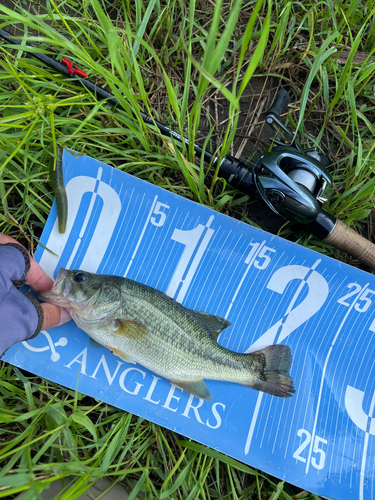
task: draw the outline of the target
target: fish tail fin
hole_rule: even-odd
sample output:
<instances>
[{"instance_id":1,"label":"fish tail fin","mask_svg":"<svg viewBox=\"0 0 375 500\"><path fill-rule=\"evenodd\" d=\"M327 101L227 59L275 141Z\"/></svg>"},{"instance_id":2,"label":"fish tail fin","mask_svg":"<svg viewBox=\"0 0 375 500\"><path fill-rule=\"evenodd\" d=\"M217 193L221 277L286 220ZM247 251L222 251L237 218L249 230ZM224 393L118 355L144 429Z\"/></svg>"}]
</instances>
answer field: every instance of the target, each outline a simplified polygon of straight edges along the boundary
<instances>
[{"instance_id":1,"label":"fish tail fin","mask_svg":"<svg viewBox=\"0 0 375 500\"><path fill-rule=\"evenodd\" d=\"M266 348L249 354L257 365L256 369L257 380L253 383L249 384L249 387L276 396L283 398L291 397L295 392L294 383L289 373L292 361L292 353L290 347L285 345L271 345Z\"/></svg>"}]
</instances>

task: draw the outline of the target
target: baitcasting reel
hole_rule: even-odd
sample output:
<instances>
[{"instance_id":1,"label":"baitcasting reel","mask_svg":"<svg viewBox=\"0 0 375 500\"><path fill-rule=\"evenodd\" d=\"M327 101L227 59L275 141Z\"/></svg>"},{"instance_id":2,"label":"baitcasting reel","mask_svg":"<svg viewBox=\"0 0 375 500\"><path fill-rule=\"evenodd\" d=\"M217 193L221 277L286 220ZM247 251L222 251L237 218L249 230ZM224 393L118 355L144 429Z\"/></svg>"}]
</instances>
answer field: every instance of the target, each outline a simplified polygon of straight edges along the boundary
<instances>
[{"instance_id":1,"label":"baitcasting reel","mask_svg":"<svg viewBox=\"0 0 375 500\"><path fill-rule=\"evenodd\" d=\"M221 160L219 174L228 181L231 185L247 194L254 193L259 195L271 209L275 213L289 220L308 225L310 231L325 242L351 255L371 267L375 269L375 245L337 219L322 208L324 202L330 199L328 195L331 189L332 179L326 169L330 162L327 156L317 152L315 148L304 150L296 138L280 121L280 115L289 102L289 94L282 89L277 95L274 104L266 113L266 121L276 133L278 139L273 139L276 148L260 157L254 167L250 167L236 159L227 155Z\"/></svg>"},{"instance_id":2,"label":"baitcasting reel","mask_svg":"<svg viewBox=\"0 0 375 500\"><path fill-rule=\"evenodd\" d=\"M273 212L287 219L304 224L309 224L315 221L321 211L323 203L327 201L332 182L331 178L325 167L329 165L329 159L323 154L317 152L315 148L304 150L295 137L280 121L280 115L289 102L289 94L284 90L280 90L277 95L274 104L266 113L266 120L276 133L278 138L273 140L276 145L271 152L264 154L251 169L242 163L234 161L228 162L228 157L224 158L220 166L220 174L233 186L245 192L250 190L257 192Z\"/></svg>"}]
</instances>

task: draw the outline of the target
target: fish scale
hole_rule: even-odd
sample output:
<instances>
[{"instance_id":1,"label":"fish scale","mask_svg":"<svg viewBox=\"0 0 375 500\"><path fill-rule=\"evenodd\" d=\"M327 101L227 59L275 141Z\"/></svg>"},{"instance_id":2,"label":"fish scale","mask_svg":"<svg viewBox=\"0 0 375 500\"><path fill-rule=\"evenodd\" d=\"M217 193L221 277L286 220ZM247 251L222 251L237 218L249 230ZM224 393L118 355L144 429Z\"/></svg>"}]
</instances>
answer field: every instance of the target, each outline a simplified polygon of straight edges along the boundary
<instances>
[{"instance_id":1,"label":"fish scale","mask_svg":"<svg viewBox=\"0 0 375 500\"><path fill-rule=\"evenodd\" d=\"M217 343L217 335L230 324L227 320L210 314L190 310L158 290L123 277L100 275L77 270L70 271L61 268L51 291L40 292L40 297L46 301L66 308L78 326L97 342L108 348L116 355L127 361L134 361L169 380L190 393L202 399L210 400L212 397L203 379L238 383L280 397L290 397L294 392L294 385L289 373L292 360L290 347L283 345L274 345L250 354L243 354L228 350Z\"/></svg>"}]
</instances>

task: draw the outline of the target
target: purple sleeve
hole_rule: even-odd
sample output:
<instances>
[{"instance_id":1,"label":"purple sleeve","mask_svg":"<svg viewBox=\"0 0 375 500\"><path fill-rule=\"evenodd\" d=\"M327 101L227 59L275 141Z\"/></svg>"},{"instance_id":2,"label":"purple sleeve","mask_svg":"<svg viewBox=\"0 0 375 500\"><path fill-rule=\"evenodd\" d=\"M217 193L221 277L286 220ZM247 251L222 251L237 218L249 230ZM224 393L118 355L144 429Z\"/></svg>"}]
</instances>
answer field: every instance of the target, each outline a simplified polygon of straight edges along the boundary
<instances>
[{"instance_id":1,"label":"purple sleeve","mask_svg":"<svg viewBox=\"0 0 375 500\"><path fill-rule=\"evenodd\" d=\"M28 254L24 248L19 245L10 243L8 244L0 245L0 357L10 347L17 342L23 341L31 338L40 332L43 322L43 311L38 301L33 297L29 297L21 293L18 289L25 282L30 265L30 259Z\"/></svg>"}]
</instances>

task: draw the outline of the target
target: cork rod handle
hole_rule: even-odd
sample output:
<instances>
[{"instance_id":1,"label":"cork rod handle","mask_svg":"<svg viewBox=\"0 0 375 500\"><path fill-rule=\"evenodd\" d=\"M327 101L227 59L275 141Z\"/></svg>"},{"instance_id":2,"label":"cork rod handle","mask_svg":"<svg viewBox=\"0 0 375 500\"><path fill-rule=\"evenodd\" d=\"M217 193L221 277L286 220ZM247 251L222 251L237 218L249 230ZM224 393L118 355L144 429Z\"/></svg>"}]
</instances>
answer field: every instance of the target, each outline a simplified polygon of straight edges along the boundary
<instances>
[{"instance_id":1,"label":"cork rod handle","mask_svg":"<svg viewBox=\"0 0 375 500\"><path fill-rule=\"evenodd\" d=\"M375 245L371 242L347 226L338 219L337 222L332 232L323 240L333 246L341 250L358 259L365 264L375 269Z\"/></svg>"}]
</instances>

